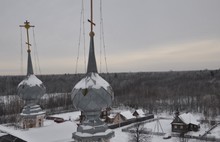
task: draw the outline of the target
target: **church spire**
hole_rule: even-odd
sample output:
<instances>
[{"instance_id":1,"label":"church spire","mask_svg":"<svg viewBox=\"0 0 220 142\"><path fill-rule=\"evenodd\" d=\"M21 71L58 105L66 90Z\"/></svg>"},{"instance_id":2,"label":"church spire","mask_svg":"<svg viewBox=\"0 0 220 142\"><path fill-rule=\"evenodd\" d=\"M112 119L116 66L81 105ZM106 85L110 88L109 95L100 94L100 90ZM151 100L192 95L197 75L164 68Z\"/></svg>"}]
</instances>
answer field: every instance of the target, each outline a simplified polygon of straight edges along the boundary
<instances>
[{"instance_id":1,"label":"church spire","mask_svg":"<svg viewBox=\"0 0 220 142\"><path fill-rule=\"evenodd\" d=\"M95 34L93 30L93 26L95 26L95 23L93 21L93 0L91 0L91 19L87 21L89 21L91 25L91 30L89 36L90 34L90 41L89 56L87 69L87 73L93 72L97 73L97 68L95 55L94 44L94 36Z\"/></svg>"},{"instance_id":2,"label":"church spire","mask_svg":"<svg viewBox=\"0 0 220 142\"><path fill-rule=\"evenodd\" d=\"M20 27L24 27L26 30L27 36L27 40L26 44L28 45L28 50L27 48L28 55L27 70L27 75L29 75L33 74L33 68L32 63L31 56L30 52L31 53L30 47L31 45L29 41L29 31L28 31L30 27L34 27L34 26L29 24L31 23L26 20L24 23L24 25L20 25Z\"/></svg>"}]
</instances>

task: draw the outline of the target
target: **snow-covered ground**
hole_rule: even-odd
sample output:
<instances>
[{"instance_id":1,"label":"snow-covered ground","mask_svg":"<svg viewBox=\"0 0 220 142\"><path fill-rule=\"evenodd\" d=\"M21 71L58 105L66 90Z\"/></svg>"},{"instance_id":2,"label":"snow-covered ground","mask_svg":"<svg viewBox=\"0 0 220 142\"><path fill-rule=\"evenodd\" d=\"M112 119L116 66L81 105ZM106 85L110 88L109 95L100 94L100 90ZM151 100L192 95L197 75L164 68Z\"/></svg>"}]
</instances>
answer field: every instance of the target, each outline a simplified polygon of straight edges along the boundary
<instances>
[{"instance_id":1,"label":"snow-covered ground","mask_svg":"<svg viewBox=\"0 0 220 142\"><path fill-rule=\"evenodd\" d=\"M210 137L214 136L219 139L220 139L220 124L210 132L211 133L207 135L210 136L212 136Z\"/></svg>"},{"instance_id":2,"label":"snow-covered ground","mask_svg":"<svg viewBox=\"0 0 220 142\"><path fill-rule=\"evenodd\" d=\"M81 113L80 111L76 111L74 112L64 113L53 115L51 116L55 117L59 117L65 119L63 120L67 120L76 121L78 118L79 120L79 117Z\"/></svg>"},{"instance_id":3,"label":"snow-covered ground","mask_svg":"<svg viewBox=\"0 0 220 142\"><path fill-rule=\"evenodd\" d=\"M62 123L56 123L51 120L45 120L44 126L40 128L32 128L28 130L15 129L14 127L9 127L5 125L0 125L0 131L10 133L8 134L14 135L20 138L30 142L38 142L42 141L47 142L71 142L72 140L72 132L76 132L77 126L77 121L75 121L79 118L80 112L78 111L74 112L66 113L61 114L53 115L54 117L58 117L68 120ZM166 116L166 119L159 119L159 121L154 121L148 122L144 124L144 127L152 130L153 131L157 131L157 129L154 129L157 124L160 124L165 134L166 133L171 133L171 128L172 116ZM115 135L116 136L111 139L111 142L128 142L129 140L130 134L127 132L122 132L122 129L133 125L134 124L130 124L130 125L114 129ZM163 136L151 135L151 141L154 142L162 142L160 141L169 142L176 142L181 140L177 137L173 137L169 139L163 139ZM210 127L204 124L202 124L199 132L190 132L189 134L198 136L200 134L204 134L204 132L208 130ZM216 138L220 138L220 125L219 125L214 129L212 130L210 136L215 136ZM197 142L200 140L193 139L189 139L188 142ZM162 115L159 116L162 117Z\"/></svg>"}]
</instances>

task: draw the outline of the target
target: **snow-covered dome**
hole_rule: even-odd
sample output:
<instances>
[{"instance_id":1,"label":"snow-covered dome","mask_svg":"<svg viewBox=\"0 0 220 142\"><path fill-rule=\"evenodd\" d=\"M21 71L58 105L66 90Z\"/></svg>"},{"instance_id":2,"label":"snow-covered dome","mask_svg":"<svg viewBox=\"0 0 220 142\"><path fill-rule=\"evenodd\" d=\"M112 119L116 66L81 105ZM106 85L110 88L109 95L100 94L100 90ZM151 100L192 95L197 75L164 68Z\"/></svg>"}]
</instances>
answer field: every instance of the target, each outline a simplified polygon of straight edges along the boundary
<instances>
[{"instance_id":1,"label":"snow-covered dome","mask_svg":"<svg viewBox=\"0 0 220 142\"><path fill-rule=\"evenodd\" d=\"M19 83L18 88L18 94L23 100L33 102L33 101L37 101L39 99L45 94L46 90L46 89L41 80L40 80L33 74L29 74L31 75L26 76L26 78L22 81Z\"/></svg>"},{"instance_id":2,"label":"snow-covered dome","mask_svg":"<svg viewBox=\"0 0 220 142\"><path fill-rule=\"evenodd\" d=\"M112 88L107 81L106 81L101 77L100 77L98 73L90 72L92 73L89 73L80 81L76 84L72 91L72 98L74 106L82 111L99 110L106 108L111 106L114 95Z\"/></svg>"}]
</instances>

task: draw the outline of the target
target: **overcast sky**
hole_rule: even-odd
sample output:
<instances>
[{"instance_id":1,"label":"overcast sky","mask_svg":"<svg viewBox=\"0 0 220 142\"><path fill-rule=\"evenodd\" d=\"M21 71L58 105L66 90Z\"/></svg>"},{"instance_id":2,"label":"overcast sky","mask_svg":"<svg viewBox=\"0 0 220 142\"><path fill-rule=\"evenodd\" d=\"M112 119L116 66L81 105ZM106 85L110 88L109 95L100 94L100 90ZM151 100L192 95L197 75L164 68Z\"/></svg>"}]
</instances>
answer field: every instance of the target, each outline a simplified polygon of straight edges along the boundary
<instances>
[{"instance_id":1,"label":"overcast sky","mask_svg":"<svg viewBox=\"0 0 220 142\"><path fill-rule=\"evenodd\" d=\"M106 52L108 68L108 72L128 72L151 71L189 70L220 69L220 0L103 0L102 3ZM31 24L35 26L34 30L41 72L41 74L52 74L75 73L77 53L78 49L80 22L81 0L0 0L0 75L15 75L26 74L27 48L25 44L26 38L24 28L22 31L23 49L23 74L21 71L21 38L19 25L23 24L25 20L29 20ZM100 0L94 0L94 21L97 25L94 29L95 33L95 45L98 70L100 70L100 12ZM89 24L86 19L89 19L89 0L85 0L86 53L88 56L89 38ZM85 72L83 49L81 45L78 68L78 72ZM104 58L101 59L101 72L106 72ZM33 66L35 66L34 49L32 49L32 56ZM33 46L33 30L30 29L31 42ZM34 73L39 74L39 72L36 68ZM80 44L83 45L83 40Z\"/></svg>"}]
</instances>

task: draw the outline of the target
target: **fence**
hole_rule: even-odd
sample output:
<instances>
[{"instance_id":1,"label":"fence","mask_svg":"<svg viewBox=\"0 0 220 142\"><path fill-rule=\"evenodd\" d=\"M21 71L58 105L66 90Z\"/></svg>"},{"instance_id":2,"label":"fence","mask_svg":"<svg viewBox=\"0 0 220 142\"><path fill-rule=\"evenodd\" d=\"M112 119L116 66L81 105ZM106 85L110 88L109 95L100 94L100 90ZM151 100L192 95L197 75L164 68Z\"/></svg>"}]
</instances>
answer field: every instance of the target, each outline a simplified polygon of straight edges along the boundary
<instances>
[{"instance_id":1,"label":"fence","mask_svg":"<svg viewBox=\"0 0 220 142\"><path fill-rule=\"evenodd\" d=\"M113 129L124 126L134 123L138 122L142 122L146 120L153 119L154 117L154 115L152 114L150 114L144 117L130 119L126 121L116 124L108 125L108 128Z\"/></svg>"}]
</instances>

